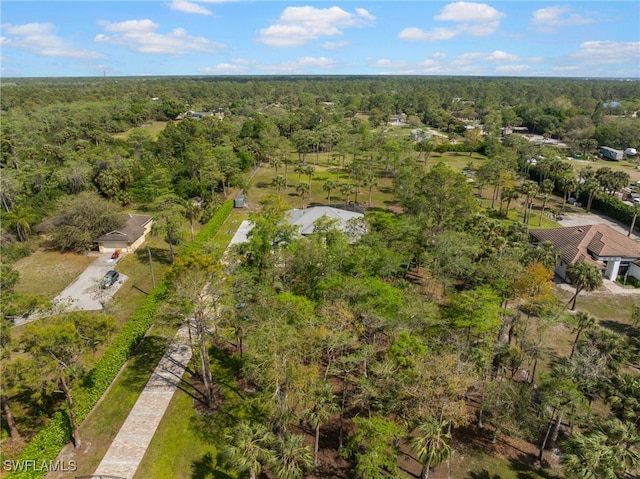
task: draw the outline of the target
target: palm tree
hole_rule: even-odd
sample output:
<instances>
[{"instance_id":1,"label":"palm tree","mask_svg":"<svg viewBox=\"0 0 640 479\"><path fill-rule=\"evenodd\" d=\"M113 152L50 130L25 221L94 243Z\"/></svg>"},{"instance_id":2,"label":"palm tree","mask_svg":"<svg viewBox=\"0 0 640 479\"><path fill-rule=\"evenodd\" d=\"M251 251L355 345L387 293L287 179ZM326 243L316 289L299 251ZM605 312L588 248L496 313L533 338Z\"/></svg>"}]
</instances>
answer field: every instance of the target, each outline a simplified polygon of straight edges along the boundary
<instances>
[{"instance_id":1,"label":"palm tree","mask_svg":"<svg viewBox=\"0 0 640 479\"><path fill-rule=\"evenodd\" d=\"M274 441L274 436L264 425L251 421L245 420L235 426L233 432L226 435L227 444L222 451L222 455L228 464L240 472L248 472L250 479L256 479L261 472L264 465L273 464L275 456L271 447Z\"/></svg>"},{"instance_id":2,"label":"palm tree","mask_svg":"<svg viewBox=\"0 0 640 479\"><path fill-rule=\"evenodd\" d=\"M309 183L301 182L296 187L296 191L299 195L301 197L302 209L306 208L305 207L304 199L306 194L310 192L310 187Z\"/></svg>"},{"instance_id":3,"label":"palm tree","mask_svg":"<svg viewBox=\"0 0 640 479\"><path fill-rule=\"evenodd\" d=\"M276 175L273 180L272 184L276 187L279 197L281 194L281 189L286 186L286 178L282 175Z\"/></svg>"},{"instance_id":4,"label":"palm tree","mask_svg":"<svg viewBox=\"0 0 640 479\"><path fill-rule=\"evenodd\" d=\"M447 433L443 432L448 423L439 420L433 416L426 416L416 428L419 435L409 439L409 444L411 448L417 455L422 465L421 479L427 479L429 474L429 468L437 466L451 457L452 450L450 443L451 436Z\"/></svg>"},{"instance_id":5,"label":"palm tree","mask_svg":"<svg viewBox=\"0 0 640 479\"><path fill-rule=\"evenodd\" d=\"M303 415L309 423L313 426L315 434L313 461L316 467L319 465L318 458L320 431L320 426L324 423L328 421L332 414L338 412L339 408L335 401L335 397L333 387L328 381L323 381L313 385L310 390L307 396L309 403L309 407L305 410Z\"/></svg>"},{"instance_id":6,"label":"palm tree","mask_svg":"<svg viewBox=\"0 0 640 479\"><path fill-rule=\"evenodd\" d=\"M572 330L576 332L576 336L572 345L572 351L571 349L570 359L573 358L580 336L583 331L591 329L596 326L596 319L585 312L578 312L575 317L575 324Z\"/></svg>"},{"instance_id":7,"label":"palm tree","mask_svg":"<svg viewBox=\"0 0 640 479\"><path fill-rule=\"evenodd\" d=\"M582 189L587 193L588 197L586 208L586 211L589 212L591 208L593 198L597 197L600 192L602 188L600 183L597 179L593 178L588 178L582 185Z\"/></svg>"},{"instance_id":8,"label":"palm tree","mask_svg":"<svg viewBox=\"0 0 640 479\"><path fill-rule=\"evenodd\" d=\"M315 167L311 165L309 165L303 169L303 173L308 176L308 181L310 184L311 180L311 179L315 171Z\"/></svg>"},{"instance_id":9,"label":"palm tree","mask_svg":"<svg viewBox=\"0 0 640 479\"><path fill-rule=\"evenodd\" d=\"M561 445L562 454L561 461L565 466L566 475L570 478L591 479L615 479L621 477L626 477L627 473L640 465L640 453L638 449L640 445L640 437L634 425L630 422L623 422L616 418L612 420L598 423L591 430L584 434L579 432L573 435Z\"/></svg>"},{"instance_id":10,"label":"palm tree","mask_svg":"<svg viewBox=\"0 0 640 479\"><path fill-rule=\"evenodd\" d=\"M313 468L313 458L309 446L304 444L304 435L286 433L286 434L277 438L275 444L275 462L273 467L275 474L278 479L300 479L304 476L305 472Z\"/></svg>"},{"instance_id":11,"label":"palm tree","mask_svg":"<svg viewBox=\"0 0 640 479\"><path fill-rule=\"evenodd\" d=\"M543 216L546 204L550 197L550 194L553 190L554 186L554 182L550 179L543 180L540 190L543 194L543 202L541 211L539 219L539 223L538 226L541 226Z\"/></svg>"},{"instance_id":12,"label":"palm tree","mask_svg":"<svg viewBox=\"0 0 640 479\"><path fill-rule=\"evenodd\" d=\"M523 223L528 224L533 204L533 200L539 192L539 187L537 183L530 180L526 180L521 187L521 192L525 195L524 210L524 214Z\"/></svg>"},{"instance_id":13,"label":"palm tree","mask_svg":"<svg viewBox=\"0 0 640 479\"><path fill-rule=\"evenodd\" d=\"M511 202L518 199L520 195L516 189L507 187L502 189L501 194L501 204L506 201L506 209L505 216L509 217L508 216ZM502 210L500 213L502 214Z\"/></svg>"},{"instance_id":14,"label":"palm tree","mask_svg":"<svg viewBox=\"0 0 640 479\"><path fill-rule=\"evenodd\" d=\"M330 206L331 203L331 191L336 188L337 188L338 185L336 181L331 179L327 179L323 185L323 187L322 185L323 190L327 192L327 201Z\"/></svg>"},{"instance_id":15,"label":"palm tree","mask_svg":"<svg viewBox=\"0 0 640 479\"><path fill-rule=\"evenodd\" d=\"M567 269L567 275L572 284L575 286L576 290L573 296L569 301L571 304L571 311L575 310L577 297L580 292L584 290L589 291L595 290L603 284L603 277L598 267L583 261L580 261L571 265Z\"/></svg>"},{"instance_id":16,"label":"palm tree","mask_svg":"<svg viewBox=\"0 0 640 479\"><path fill-rule=\"evenodd\" d=\"M194 233L193 224L194 220L199 219L202 214L202 208L198 202L189 199L185 206L184 212L185 218L189 221L190 225L190 229L191 241L193 241L194 237Z\"/></svg>"},{"instance_id":17,"label":"palm tree","mask_svg":"<svg viewBox=\"0 0 640 479\"><path fill-rule=\"evenodd\" d=\"M368 203L370 208L372 204L372 189L378 185L378 179L371 173L367 173L363 178L363 185L368 188Z\"/></svg>"},{"instance_id":18,"label":"palm tree","mask_svg":"<svg viewBox=\"0 0 640 479\"><path fill-rule=\"evenodd\" d=\"M276 175L278 175L278 171L279 167L283 164L283 160L282 159L277 157L272 157L274 158L270 158L269 163L270 161L271 166L273 166L275 170Z\"/></svg>"},{"instance_id":19,"label":"palm tree","mask_svg":"<svg viewBox=\"0 0 640 479\"><path fill-rule=\"evenodd\" d=\"M353 185L347 183L341 185L340 188L341 193L346 196L346 204L348 205L350 201L350 195L353 193L354 189Z\"/></svg>"}]
</instances>

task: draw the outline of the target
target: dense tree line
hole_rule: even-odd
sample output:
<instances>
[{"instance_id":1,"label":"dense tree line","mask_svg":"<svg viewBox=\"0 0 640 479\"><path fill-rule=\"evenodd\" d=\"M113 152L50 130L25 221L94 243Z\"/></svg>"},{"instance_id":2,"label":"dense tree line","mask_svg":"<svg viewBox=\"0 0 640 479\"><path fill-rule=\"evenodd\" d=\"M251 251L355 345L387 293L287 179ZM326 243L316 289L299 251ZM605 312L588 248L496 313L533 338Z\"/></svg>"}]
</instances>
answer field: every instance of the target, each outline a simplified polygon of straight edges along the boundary
<instances>
[{"instance_id":1,"label":"dense tree line","mask_svg":"<svg viewBox=\"0 0 640 479\"><path fill-rule=\"evenodd\" d=\"M40 299L9 294L17 278L9 263L28 252L35 227L53 226L52 244L63 250L83 251L99 235L115 227L121 207L147 210L156 216L156 227L172 248L184 240L179 222L206 220L232 188L248 188L246 172L266 161L275 169L274 187L285 189L291 172L298 175L297 193L304 207L319 156L335 159L350 180L344 184L325 182L328 204L338 189L348 203L376 187L379 178L392 177L393 192L406 214L368 213L366 235L357 224L344 233L322 220L312 237L299 239L284 220L284 205L278 197L266 197L247 244L239 248L231 274L201 258L175 274L172 303L180 314L197 318L194 355L203 384L202 401L211 407L216 391L208 354L232 335L242 364L242 383L248 385L262 421L241 424L223 452L231 464L255 477L266 466L280 477L295 477L318 465L321 433L328 426L339 439L338 450L359 477L380 477L395 473L399 451L411 449L423 465L423 474L450 457L452 441L462 426L474 423L493 432L521 437L544 450L561 443L568 472L580 478L596 447L610 459L592 466L611 478L637 467L637 424L630 422L636 411L637 389L625 368L638 344L576 315L571 357L550 358L543 340L546 331L566 310L549 291L556 257L548 245L529 247L526 226L541 222L552 190L567 198L581 192L592 198L612 194L630 180L603 167L574 173L551 147L539 147L508 129L521 125L536 133L567 139L576 153L592 154L599 144L639 147L639 83L609 81L384 77L276 78L207 78L20 80L1 85L2 125L0 196L3 256L3 315L23 314L42 306ZM4 360L11 373L2 407L19 398L34 411L54 411L61 402L51 394L51 384L63 385L72 370L47 375L47 384L21 378L22 370L7 346ZM464 175L432 159L431 152L451 150L487 156L475 171L475 191ZM391 136L385 126L391 114L407 114L407 126L440 129L443 139ZM71 360L91 349L99 339L75 347L78 335L85 337L83 318L75 317L76 329L65 331ZM591 272L576 271L576 294L594 287ZM132 128L158 121L167 123L156 138ZM489 215L481 214L475 194L490 191ZM189 110L223 113L224 117L176 118ZM521 199L522 222L504 222ZM31 336L58 341L45 324ZM611 414L598 416L588 407L597 399ZM465 128L468 120L483 123L485 135ZM44 343L22 343L38 359ZM547 374L536 375L539 361L551 364ZM610 99L620 100L619 112L603 106ZM314 437L314 448L304 447L304 432ZM106 325L92 336L104 337Z\"/></svg>"}]
</instances>

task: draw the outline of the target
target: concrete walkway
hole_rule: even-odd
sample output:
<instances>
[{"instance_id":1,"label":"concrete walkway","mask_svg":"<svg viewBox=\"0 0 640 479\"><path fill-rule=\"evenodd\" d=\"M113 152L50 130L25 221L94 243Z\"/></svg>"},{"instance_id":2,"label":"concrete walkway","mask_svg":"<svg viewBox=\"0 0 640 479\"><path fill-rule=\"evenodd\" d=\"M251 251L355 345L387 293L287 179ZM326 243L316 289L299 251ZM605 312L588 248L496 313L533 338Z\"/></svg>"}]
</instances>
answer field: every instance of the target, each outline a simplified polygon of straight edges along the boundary
<instances>
[{"instance_id":1,"label":"concrete walkway","mask_svg":"<svg viewBox=\"0 0 640 479\"><path fill-rule=\"evenodd\" d=\"M171 400L180 382L192 355L188 342L188 325L183 325L170 345L155 370L94 474L98 476L111 476L126 479L132 479Z\"/></svg>"}]
</instances>

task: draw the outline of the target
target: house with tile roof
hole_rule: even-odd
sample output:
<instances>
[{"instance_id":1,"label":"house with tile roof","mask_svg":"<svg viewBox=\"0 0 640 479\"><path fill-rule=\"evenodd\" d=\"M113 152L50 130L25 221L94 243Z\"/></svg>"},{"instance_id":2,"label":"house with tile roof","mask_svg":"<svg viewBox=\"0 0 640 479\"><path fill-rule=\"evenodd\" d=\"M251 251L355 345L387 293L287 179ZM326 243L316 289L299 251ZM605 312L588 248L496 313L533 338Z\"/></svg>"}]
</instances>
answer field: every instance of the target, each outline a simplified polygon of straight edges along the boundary
<instances>
[{"instance_id":1,"label":"house with tile roof","mask_svg":"<svg viewBox=\"0 0 640 479\"><path fill-rule=\"evenodd\" d=\"M152 217L147 215L133 214L128 214L126 222L118 229L105 234L96 239L100 253L112 253L118 250L122 252L134 252L145 240L146 236L151 230L153 222Z\"/></svg>"},{"instance_id":2,"label":"house with tile roof","mask_svg":"<svg viewBox=\"0 0 640 479\"><path fill-rule=\"evenodd\" d=\"M640 279L640 243L624 235L608 225L601 224L533 230L528 231L533 244L549 241L558 252L560 257L559 262L554 272L567 281L567 266L582 261L596 265L603 271L604 277L610 280L615 280L619 275L630 276Z\"/></svg>"}]
</instances>

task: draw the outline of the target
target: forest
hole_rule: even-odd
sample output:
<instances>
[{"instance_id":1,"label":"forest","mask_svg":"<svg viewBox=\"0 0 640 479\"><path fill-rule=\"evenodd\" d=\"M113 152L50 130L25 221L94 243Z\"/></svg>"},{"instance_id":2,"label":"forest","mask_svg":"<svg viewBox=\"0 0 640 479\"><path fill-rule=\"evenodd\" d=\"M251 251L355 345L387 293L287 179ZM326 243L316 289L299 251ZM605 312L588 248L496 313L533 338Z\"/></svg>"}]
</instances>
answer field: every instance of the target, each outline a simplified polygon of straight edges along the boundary
<instances>
[{"instance_id":1,"label":"forest","mask_svg":"<svg viewBox=\"0 0 640 479\"><path fill-rule=\"evenodd\" d=\"M583 261L569 267L570 289L559 288L553 272L559 256L550 244L531 245L528 229L561 227L555 220L562 212L607 212L634 230L638 208L621 202L620 192L640 179L637 158L611 163L598 158L599 146L640 149L640 82L608 80L438 77L209 77L14 79L0 84L1 145L0 182L2 325L1 343L2 459L15 459L62 414L63 440L78 449L74 457L90 475L91 461L80 452L83 439L97 434L84 408L98 377L94 369L150 300L156 308L143 329L131 334L125 356L136 365L137 350L157 359L167 342L149 340L156 334L170 335L188 319L193 323L193 358L183 410L170 417L188 431L181 440L153 443L156 456L173 449L183 458L162 473L147 462L135 477L419 478L628 478L640 476L640 297L630 294L620 298L588 295L602 287L602 272ZM120 226L123 213L146 213L155 219L151 242L160 286L149 283L146 252L135 257L135 284L153 294L122 297L100 312L64 312L52 301L55 294L28 287L23 262L46 251L63 263L91 252L96 238ZM316 221L313 235L299 236L287 220L287 210L320 204L364 211L364 219L344 229L326 218ZM247 242L226 249L230 233L242 219L254 223ZM231 212L228 200L241 193L248 198L249 208ZM38 313L41 319L13 328L14 319ZM108 417L103 400L92 415Z\"/></svg>"}]
</instances>

